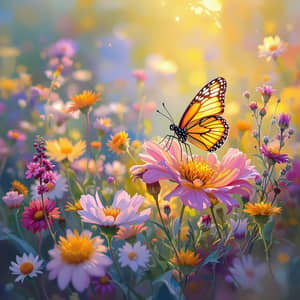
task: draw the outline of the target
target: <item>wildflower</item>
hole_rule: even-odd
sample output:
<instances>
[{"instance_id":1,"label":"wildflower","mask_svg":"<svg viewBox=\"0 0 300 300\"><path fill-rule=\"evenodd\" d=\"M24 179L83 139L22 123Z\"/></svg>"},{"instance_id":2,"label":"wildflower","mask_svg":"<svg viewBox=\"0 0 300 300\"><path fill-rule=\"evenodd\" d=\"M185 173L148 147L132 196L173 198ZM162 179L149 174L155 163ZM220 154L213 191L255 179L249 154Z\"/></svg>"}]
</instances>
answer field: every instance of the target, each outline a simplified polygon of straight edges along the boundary
<instances>
[{"instance_id":1,"label":"wildflower","mask_svg":"<svg viewBox=\"0 0 300 300\"><path fill-rule=\"evenodd\" d=\"M99 135L102 136L110 130L112 126L111 119L109 118L98 118L94 123L94 128L99 130L98 131Z\"/></svg>"},{"instance_id":2,"label":"wildflower","mask_svg":"<svg viewBox=\"0 0 300 300\"><path fill-rule=\"evenodd\" d=\"M206 215L201 216L199 221L199 225L203 225L204 227L208 229L209 227L210 229L211 223L211 216L208 214Z\"/></svg>"},{"instance_id":3,"label":"wildflower","mask_svg":"<svg viewBox=\"0 0 300 300\"><path fill-rule=\"evenodd\" d=\"M9 130L7 134L7 135L10 139L18 141L23 141L27 139L25 138L27 138L25 134L18 130Z\"/></svg>"},{"instance_id":4,"label":"wildflower","mask_svg":"<svg viewBox=\"0 0 300 300\"><path fill-rule=\"evenodd\" d=\"M101 142L97 141L94 141L90 142L90 144L91 148L98 149L98 150L101 149Z\"/></svg>"},{"instance_id":5,"label":"wildflower","mask_svg":"<svg viewBox=\"0 0 300 300\"><path fill-rule=\"evenodd\" d=\"M104 254L107 249L103 244L103 240L98 236L92 238L92 233L85 229L80 235L77 230L72 231L68 229L66 233L66 237L60 236L58 244L51 250L49 252L51 259L47 266L47 270L50 270L49 277L50 280L57 278L58 285L61 290L65 289L71 280L73 286L77 291L81 292L89 286L91 276L104 276L106 273L106 268L112 264L112 262L110 258Z\"/></svg>"},{"instance_id":6,"label":"wildflower","mask_svg":"<svg viewBox=\"0 0 300 300\"><path fill-rule=\"evenodd\" d=\"M262 184L262 180L260 176L258 174L255 178L255 184L257 185L261 185Z\"/></svg>"},{"instance_id":7,"label":"wildflower","mask_svg":"<svg viewBox=\"0 0 300 300\"><path fill-rule=\"evenodd\" d=\"M100 226L113 227L126 226L136 224L140 224L146 221L149 217L151 210L150 208L144 210L138 213L138 210L144 201L144 197L136 194L132 198L125 190L120 190L115 194L113 202L111 206L104 206L99 198L98 194L94 197L90 195L82 195L80 199L80 203L83 209L78 212L81 217L82 221L85 222L99 225Z\"/></svg>"},{"instance_id":8,"label":"wildflower","mask_svg":"<svg viewBox=\"0 0 300 300\"><path fill-rule=\"evenodd\" d=\"M112 277L108 274L107 273L103 276L97 277L93 277L92 280L93 285L95 292L99 293L103 295L104 294L109 293L113 291L114 287L112 283Z\"/></svg>"},{"instance_id":9,"label":"wildflower","mask_svg":"<svg viewBox=\"0 0 300 300\"><path fill-rule=\"evenodd\" d=\"M267 267L265 263L260 264L254 263L253 257L249 255L247 256L243 256L239 258L235 258L231 267L228 269L232 278L236 285L242 289L247 290L261 291L263 287L262 285L262 281L265 276L267 272Z\"/></svg>"},{"instance_id":10,"label":"wildflower","mask_svg":"<svg viewBox=\"0 0 300 300\"><path fill-rule=\"evenodd\" d=\"M250 123L246 121L241 120L237 121L236 125L239 131L240 130L242 132L248 131L252 129L252 127L251 123Z\"/></svg>"},{"instance_id":11,"label":"wildflower","mask_svg":"<svg viewBox=\"0 0 300 300\"><path fill-rule=\"evenodd\" d=\"M254 203L248 202L245 206L244 212L248 213L252 216L273 216L280 213L281 212L281 208L279 207L272 207L272 205L271 203L263 202Z\"/></svg>"},{"instance_id":12,"label":"wildflower","mask_svg":"<svg viewBox=\"0 0 300 300\"><path fill-rule=\"evenodd\" d=\"M47 190L47 197L51 199L55 198L59 199L63 197L64 193L68 191L67 179L61 175L55 172L55 179L56 177L55 183L49 182L46 184ZM37 181L31 187L31 197L33 198L37 198L39 197L38 188L41 182Z\"/></svg>"},{"instance_id":13,"label":"wildflower","mask_svg":"<svg viewBox=\"0 0 300 300\"><path fill-rule=\"evenodd\" d=\"M187 154L181 151L178 142L174 141L168 151L158 143L152 142L145 142L144 146L146 154L141 154L140 158L147 164L134 166L131 169L133 176L141 177L145 183L153 183L162 180L171 180L178 185L164 198L167 200L174 196L180 196L184 204L201 211L211 206L211 202L216 200L222 202L227 206L229 210L234 206L238 206L237 201L230 196L233 194L239 194L247 196L252 192L252 186L248 181L254 178L257 174L254 167L250 165L250 162L243 153L236 149L230 149L220 163L215 154L209 153L206 159L198 155L193 155L193 160L187 159Z\"/></svg>"},{"instance_id":14,"label":"wildflower","mask_svg":"<svg viewBox=\"0 0 300 300\"><path fill-rule=\"evenodd\" d=\"M96 173L100 175L102 173L103 169L103 161L102 159L98 159L96 162L94 159L81 158L83 159L79 159L72 163L72 169L73 167L76 171L83 172L88 172L91 174L96 174Z\"/></svg>"},{"instance_id":15,"label":"wildflower","mask_svg":"<svg viewBox=\"0 0 300 300\"><path fill-rule=\"evenodd\" d=\"M129 145L129 140L128 135L125 131L121 131L112 136L111 137L110 141L107 144L107 145L111 151L117 154L120 154L125 152Z\"/></svg>"},{"instance_id":16,"label":"wildflower","mask_svg":"<svg viewBox=\"0 0 300 300\"><path fill-rule=\"evenodd\" d=\"M200 263L201 259L199 254L194 252L190 250L180 250L177 256L175 255L172 257L170 261L174 264L181 267L186 267L191 268L189 267L194 267Z\"/></svg>"},{"instance_id":17,"label":"wildflower","mask_svg":"<svg viewBox=\"0 0 300 300\"><path fill-rule=\"evenodd\" d=\"M25 198L28 194L28 190L26 186L19 181L18 180L14 180L13 182L12 180L11 187L12 185L12 190L16 191L20 194L24 195Z\"/></svg>"},{"instance_id":18,"label":"wildflower","mask_svg":"<svg viewBox=\"0 0 300 300\"><path fill-rule=\"evenodd\" d=\"M105 171L107 175L109 175L113 176L119 180L123 177L126 172L126 168L124 164L123 164L119 161L114 161L111 163L106 163L105 166Z\"/></svg>"},{"instance_id":19,"label":"wildflower","mask_svg":"<svg viewBox=\"0 0 300 300\"><path fill-rule=\"evenodd\" d=\"M292 182L292 184L288 186L289 193L294 197L299 197L300 193L300 160L298 159L294 159L296 160L293 160L291 169L289 169L286 175L286 179L291 182Z\"/></svg>"},{"instance_id":20,"label":"wildflower","mask_svg":"<svg viewBox=\"0 0 300 300\"><path fill-rule=\"evenodd\" d=\"M258 106L256 102L251 102L249 105L250 110L255 111L257 110Z\"/></svg>"},{"instance_id":21,"label":"wildflower","mask_svg":"<svg viewBox=\"0 0 300 300\"><path fill-rule=\"evenodd\" d=\"M257 87L256 90L261 93L262 97L263 95L264 103L267 103L268 102L270 98L276 90L271 87L273 86L267 85L263 85L263 87Z\"/></svg>"},{"instance_id":22,"label":"wildflower","mask_svg":"<svg viewBox=\"0 0 300 300\"><path fill-rule=\"evenodd\" d=\"M241 219L237 220L231 219L229 220L230 226L230 232L234 235L232 236L236 237L234 238L239 240L244 238L245 237L248 223L247 219Z\"/></svg>"},{"instance_id":23,"label":"wildflower","mask_svg":"<svg viewBox=\"0 0 300 300\"><path fill-rule=\"evenodd\" d=\"M45 151L46 149L44 140L40 137L38 137L33 145L36 149L35 155L33 157L33 161L27 164L27 170L25 173L27 179L33 178L37 180L36 189L38 195L41 195L45 193L49 192L49 189L53 189L56 183L57 177L58 174L53 172L54 165L46 158Z\"/></svg>"},{"instance_id":24,"label":"wildflower","mask_svg":"<svg viewBox=\"0 0 300 300\"><path fill-rule=\"evenodd\" d=\"M272 142L267 145L265 144L262 145L261 149L260 149L262 154L267 158L270 164L280 163L284 163L288 161L288 155L286 154L281 154L280 151L280 147L279 143L275 142Z\"/></svg>"},{"instance_id":25,"label":"wildflower","mask_svg":"<svg viewBox=\"0 0 300 300\"><path fill-rule=\"evenodd\" d=\"M74 41L70 39L60 39L50 46L47 50L47 55L51 57L73 57L75 54L78 48L75 42L76 41Z\"/></svg>"},{"instance_id":26,"label":"wildflower","mask_svg":"<svg viewBox=\"0 0 300 300\"><path fill-rule=\"evenodd\" d=\"M46 217L50 226L52 225L54 219L58 219L60 217L60 213L58 207L56 207L56 202L48 199L49 198L44 198L43 201L40 199L35 199L30 202L29 206L25 206L21 221L22 222L22 226L28 230L32 230L34 233L39 232L44 229L48 228Z\"/></svg>"},{"instance_id":27,"label":"wildflower","mask_svg":"<svg viewBox=\"0 0 300 300\"><path fill-rule=\"evenodd\" d=\"M289 126L290 124L291 116L287 114L283 113L282 112L279 116L278 121L278 125L280 129L282 132L286 130Z\"/></svg>"},{"instance_id":28,"label":"wildflower","mask_svg":"<svg viewBox=\"0 0 300 300\"><path fill-rule=\"evenodd\" d=\"M7 207L11 209L14 208L19 208L24 199L24 195L22 194L20 194L16 191L8 191L5 196L2 197L2 199L5 203Z\"/></svg>"},{"instance_id":29,"label":"wildflower","mask_svg":"<svg viewBox=\"0 0 300 300\"><path fill-rule=\"evenodd\" d=\"M136 236L138 234L142 232L143 231L147 230L147 227L143 225L145 224L143 223L136 225L131 225L128 227L123 226L119 227L119 229L115 237L116 240L126 240Z\"/></svg>"},{"instance_id":30,"label":"wildflower","mask_svg":"<svg viewBox=\"0 0 300 300\"><path fill-rule=\"evenodd\" d=\"M246 99L250 99L250 95L249 91L245 91L243 94L243 95Z\"/></svg>"},{"instance_id":31,"label":"wildflower","mask_svg":"<svg viewBox=\"0 0 300 300\"><path fill-rule=\"evenodd\" d=\"M143 82L147 79L147 75L146 75L144 70L140 69L137 69L132 72L132 76L138 80L136 81Z\"/></svg>"},{"instance_id":32,"label":"wildflower","mask_svg":"<svg viewBox=\"0 0 300 300\"><path fill-rule=\"evenodd\" d=\"M284 51L285 51L287 47L287 43L286 43L282 41L281 40L279 36L274 36L276 37L268 36L270 37L265 37L264 40L263 45L259 45L258 47L259 51L259 57L266 57L267 61L271 60L272 59L276 60L277 57L282 55Z\"/></svg>"},{"instance_id":33,"label":"wildflower","mask_svg":"<svg viewBox=\"0 0 300 300\"><path fill-rule=\"evenodd\" d=\"M75 80L84 82L87 81L91 80L92 76L92 75L91 71L87 70L80 69L82 70L77 70L72 73L72 76Z\"/></svg>"},{"instance_id":34,"label":"wildflower","mask_svg":"<svg viewBox=\"0 0 300 300\"><path fill-rule=\"evenodd\" d=\"M122 267L128 266L129 267L135 272L137 271L139 267L146 268L150 258L150 253L148 249L138 241L133 245L130 244L126 242L124 246L119 250L119 261Z\"/></svg>"},{"instance_id":35,"label":"wildflower","mask_svg":"<svg viewBox=\"0 0 300 300\"><path fill-rule=\"evenodd\" d=\"M67 202L66 206L65 207L65 211L73 211L78 212L78 211L83 209L80 203L80 200L76 201L75 203Z\"/></svg>"},{"instance_id":36,"label":"wildflower","mask_svg":"<svg viewBox=\"0 0 300 300\"><path fill-rule=\"evenodd\" d=\"M283 252L282 252L277 255L277 259L281 264L285 264L289 262L290 261L290 257L287 253Z\"/></svg>"},{"instance_id":37,"label":"wildflower","mask_svg":"<svg viewBox=\"0 0 300 300\"><path fill-rule=\"evenodd\" d=\"M52 159L57 161L61 161L65 159L71 162L72 162L77 158L81 156L85 151L86 147L86 142L82 141L81 140L74 145L73 145L69 139L62 137L64 138L60 138L57 140L47 140L46 143L46 150L47 150L46 154Z\"/></svg>"},{"instance_id":38,"label":"wildflower","mask_svg":"<svg viewBox=\"0 0 300 300\"><path fill-rule=\"evenodd\" d=\"M91 92L92 91L83 91L82 93L71 97L72 102L70 106L67 111L69 112L73 112L79 110L80 110L83 112L87 112L88 109L98 101L100 100L100 94Z\"/></svg>"},{"instance_id":39,"label":"wildflower","mask_svg":"<svg viewBox=\"0 0 300 300\"><path fill-rule=\"evenodd\" d=\"M14 280L17 282L21 281L23 284L24 278L28 277L32 278L37 276L42 273L41 269L43 261L38 259L40 258L37 255L35 258L31 252L28 256L25 252L22 256L16 256L16 262L11 262L10 266L9 268L13 275L17 275L17 278Z\"/></svg>"}]
</instances>

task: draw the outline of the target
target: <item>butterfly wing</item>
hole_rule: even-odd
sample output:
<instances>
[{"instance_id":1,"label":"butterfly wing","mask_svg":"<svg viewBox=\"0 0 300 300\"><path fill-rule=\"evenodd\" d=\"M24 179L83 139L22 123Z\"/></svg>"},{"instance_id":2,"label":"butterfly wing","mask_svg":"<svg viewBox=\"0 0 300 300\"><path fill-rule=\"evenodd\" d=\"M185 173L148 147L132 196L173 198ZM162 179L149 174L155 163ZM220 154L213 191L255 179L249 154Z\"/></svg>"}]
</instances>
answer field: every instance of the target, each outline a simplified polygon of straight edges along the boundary
<instances>
[{"instance_id":1,"label":"butterfly wing","mask_svg":"<svg viewBox=\"0 0 300 300\"><path fill-rule=\"evenodd\" d=\"M227 84L225 78L219 77L214 79L208 83L198 92L189 105L185 111L180 121L179 126L181 128L186 128L191 123L196 120L200 120L202 118L214 115L214 116L221 115L224 111L224 104L226 88Z\"/></svg>"},{"instance_id":2,"label":"butterfly wing","mask_svg":"<svg viewBox=\"0 0 300 300\"><path fill-rule=\"evenodd\" d=\"M210 116L208 117L204 117L199 120L192 121L188 124L187 133L187 140L199 148L210 152L215 151L223 145L228 135L229 127L225 119L220 116Z\"/></svg>"}]
</instances>

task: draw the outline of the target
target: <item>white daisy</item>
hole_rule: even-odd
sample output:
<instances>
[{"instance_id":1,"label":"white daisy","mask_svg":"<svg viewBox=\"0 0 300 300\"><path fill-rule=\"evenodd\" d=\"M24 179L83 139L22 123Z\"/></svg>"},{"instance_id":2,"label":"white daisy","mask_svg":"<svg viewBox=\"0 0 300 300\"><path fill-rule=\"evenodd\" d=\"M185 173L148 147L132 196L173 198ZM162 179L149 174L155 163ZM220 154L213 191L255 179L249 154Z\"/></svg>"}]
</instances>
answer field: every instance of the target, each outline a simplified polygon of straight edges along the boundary
<instances>
[{"instance_id":1,"label":"white daisy","mask_svg":"<svg viewBox=\"0 0 300 300\"><path fill-rule=\"evenodd\" d=\"M233 265L229 269L230 274L234 280L234 281L241 289L248 290L253 290L259 292L262 290L262 280L265 276L267 271L267 267L265 263L258 264L254 262L253 257L249 255L240 257L233 260Z\"/></svg>"},{"instance_id":2,"label":"white daisy","mask_svg":"<svg viewBox=\"0 0 300 300\"><path fill-rule=\"evenodd\" d=\"M31 278L35 277L39 274L44 273L40 270L43 262L41 259L40 261L38 256L34 257L32 253L31 252L28 256L25 252L22 257L18 256L16 256L16 262L11 262L11 264L9 268L13 275L18 275L16 279L14 280L17 282L21 281L23 283L24 279L28 276Z\"/></svg>"},{"instance_id":3,"label":"white daisy","mask_svg":"<svg viewBox=\"0 0 300 300\"><path fill-rule=\"evenodd\" d=\"M89 286L91 277L98 277L105 276L106 272L106 268L112 264L112 260L104 254L107 249L103 244L103 240L98 236L92 238L92 232L85 230L80 234L76 231L67 230L66 237L60 236L59 241L55 248L49 251L51 259L47 266L47 270L49 270L49 279L51 280L57 278L58 286L61 290L65 289L71 281L73 286L77 291L82 292Z\"/></svg>"},{"instance_id":4,"label":"white daisy","mask_svg":"<svg viewBox=\"0 0 300 300\"><path fill-rule=\"evenodd\" d=\"M141 267L146 268L150 258L150 253L148 249L138 241L133 246L130 244L126 242L124 246L119 250L119 261L122 267L129 266L135 273L139 267Z\"/></svg>"},{"instance_id":5,"label":"white daisy","mask_svg":"<svg viewBox=\"0 0 300 300\"><path fill-rule=\"evenodd\" d=\"M144 222L148 219L151 212L151 208L146 209L140 212L138 210L144 201L144 197L136 194L131 198L129 194L125 190L120 190L115 194L113 202L111 206L104 207L97 193L95 197L91 195L82 195L80 199L80 204L83 209L80 211L78 211L81 217L83 222L95 224L102 226L109 226L113 227L117 226L128 226L134 224L140 224Z\"/></svg>"},{"instance_id":6,"label":"white daisy","mask_svg":"<svg viewBox=\"0 0 300 300\"><path fill-rule=\"evenodd\" d=\"M55 185L51 184L52 183L47 184L47 186L49 190L49 192L47 192L47 197L51 199L58 198L56 199L62 198L65 192L67 192L68 188L67 182L66 178L62 177L60 174L56 173L55 174L57 177ZM36 181L31 187L31 197L35 199L40 198L40 196L38 193L38 186L40 185L39 181Z\"/></svg>"}]
</instances>

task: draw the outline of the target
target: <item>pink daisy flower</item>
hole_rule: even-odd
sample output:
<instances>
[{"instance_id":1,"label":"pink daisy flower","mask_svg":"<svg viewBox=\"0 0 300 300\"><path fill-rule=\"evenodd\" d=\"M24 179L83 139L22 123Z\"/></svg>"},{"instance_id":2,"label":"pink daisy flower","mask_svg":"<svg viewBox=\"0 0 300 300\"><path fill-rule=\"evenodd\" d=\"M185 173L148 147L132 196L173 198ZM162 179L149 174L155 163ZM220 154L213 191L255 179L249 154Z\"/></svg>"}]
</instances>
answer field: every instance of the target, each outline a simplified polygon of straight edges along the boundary
<instances>
[{"instance_id":1,"label":"pink daisy flower","mask_svg":"<svg viewBox=\"0 0 300 300\"><path fill-rule=\"evenodd\" d=\"M44 200L44 210L43 208L43 204L41 199L36 199L30 202L28 207L25 207L24 211L22 215L22 226L28 230L32 230L34 234L35 233L47 228L47 222L45 218L44 211L45 210L50 225L52 225L54 219L58 219L60 216L59 208L56 207L56 202L46 198Z\"/></svg>"},{"instance_id":2,"label":"pink daisy flower","mask_svg":"<svg viewBox=\"0 0 300 300\"><path fill-rule=\"evenodd\" d=\"M65 289L71 281L75 289L80 292L84 291L90 284L91 277L101 277L106 275L106 268L112 264L112 260L104 254L108 248L103 244L103 240L98 236L92 238L92 232L85 230L80 234L76 231L67 230L66 237L60 236L58 244L55 245L55 248L49 251L51 259L47 266L47 270L49 270L49 279L52 280L57 278L58 285L61 290Z\"/></svg>"},{"instance_id":3,"label":"pink daisy flower","mask_svg":"<svg viewBox=\"0 0 300 300\"><path fill-rule=\"evenodd\" d=\"M145 154L141 154L140 157L145 163L144 165L137 165L130 168L133 176L142 178L145 183L153 183L162 180L170 180L178 184L165 198L167 200L174 196L180 197L184 204L201 211L211 206L211 202L219 201L225 204L230 212L233 206L238 206L238 202L231 195L238 194L244 196L251 194L253 189L249 181L254 178L257 174L254 166L251 166L245 155L237 149L230 149L220 162L215 153L209 153L206 159L198 155L194 155L192 160L187 158L186 153L182 153L179 145L177 141L173 141L171 147L167 151L162 145L149 141L144 143Z\"/></svg>"}]
</instances>

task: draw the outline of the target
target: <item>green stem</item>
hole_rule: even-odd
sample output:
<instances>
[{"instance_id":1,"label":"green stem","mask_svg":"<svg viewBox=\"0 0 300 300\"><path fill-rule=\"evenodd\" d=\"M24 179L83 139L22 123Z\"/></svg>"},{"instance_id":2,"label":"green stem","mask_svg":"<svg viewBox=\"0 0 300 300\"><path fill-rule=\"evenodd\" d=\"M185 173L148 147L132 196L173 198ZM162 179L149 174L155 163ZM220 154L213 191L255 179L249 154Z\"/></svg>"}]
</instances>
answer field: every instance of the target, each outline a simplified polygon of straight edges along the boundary
<instances>
[{"instance_id":1,"label":"green stem","mask_svg":"<svg viewBox=\"0 0 300 300\"><path fill-rule=\"evenodd\" d=\"M178 235L177 248L180 249L180 244L181 232L181 228L183 219L184 211L186 206L183 203L180 214L179 223Z\"/></svg>"},{"instance_id":2,"label":"green stem","mask_svg":"<svg viewBox=\"0 0 300 300\"><path fill-rule=\"evenodd\" d=\"M220 231L219 226L216 219L213 208L213 204L210 208L213 220L215 224L218 235L221 240L222 238L222 236Z\"/></svg>"},{"instance_id":3,"label":"green stem","mask_svg":"<svg viewBox=\"0 0 300 300\"><path fill-rule=\"evenodd\" d=\"M159 216L166 235L168 239L170 244L173 249L177 259L179 262L179 258L178 253L174 244L167 228L161 213L160 206L159 208L158 196L153 196L155 200L156 205Z\"/></svg>"}]
</instances>

